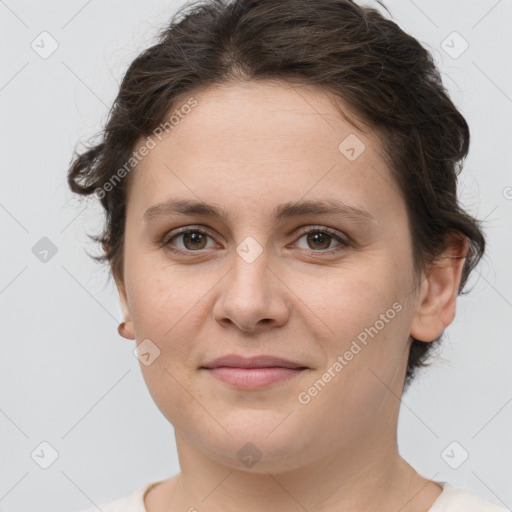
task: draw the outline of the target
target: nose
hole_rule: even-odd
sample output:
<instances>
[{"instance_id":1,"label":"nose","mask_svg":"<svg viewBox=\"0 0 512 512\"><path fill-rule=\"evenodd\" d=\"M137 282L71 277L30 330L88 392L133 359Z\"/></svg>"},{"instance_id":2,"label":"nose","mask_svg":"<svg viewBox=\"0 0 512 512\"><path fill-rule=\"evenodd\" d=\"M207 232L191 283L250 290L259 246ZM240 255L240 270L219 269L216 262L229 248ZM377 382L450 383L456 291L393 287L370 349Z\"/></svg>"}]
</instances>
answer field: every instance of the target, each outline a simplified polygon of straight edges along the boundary
<instances>
[{"instance_id":1,"label":"nose","mask_svg":"<svg viewBox=\"0 0 512 512\"><path fill-rule=\"evenodd\" d=\"M214 318L224 327L233 326L246 333L254 333L264 330L284 325L288 320L290 312L287 298L288 288L270 266L265 251L254 261L248 262L237 254L234 258L233 268L221 282L221 288L213 309Z\"/></svg>"}]
</instances>

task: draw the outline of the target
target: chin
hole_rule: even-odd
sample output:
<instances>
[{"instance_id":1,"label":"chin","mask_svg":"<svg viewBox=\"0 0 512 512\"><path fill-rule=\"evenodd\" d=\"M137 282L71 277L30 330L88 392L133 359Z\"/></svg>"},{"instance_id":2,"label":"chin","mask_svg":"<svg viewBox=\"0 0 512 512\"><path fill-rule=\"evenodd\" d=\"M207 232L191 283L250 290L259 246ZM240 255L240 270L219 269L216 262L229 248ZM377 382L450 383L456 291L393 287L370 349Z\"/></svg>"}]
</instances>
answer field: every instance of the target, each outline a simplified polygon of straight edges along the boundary
<instances>
[{"instance_id":1,"label":"chin","mask_svg":"<svg viewBox=\"0 0 512 512\"><path fill-rule=\"evenodd\" d=\"M318 436L308 434L304 426L304 422L299 421L299 415L293 413L287 416L293 409L285 412L254 410L249 409L232 411L228 417L218 418L225 430L217 424L215 430L209 429L204 432L195 432L193 443L206 455L234 469L243 470L259 473L278 471L285 471L302 466L307 458L306 450L314 450L310 441Z\"/></svg>"}]
</instances>

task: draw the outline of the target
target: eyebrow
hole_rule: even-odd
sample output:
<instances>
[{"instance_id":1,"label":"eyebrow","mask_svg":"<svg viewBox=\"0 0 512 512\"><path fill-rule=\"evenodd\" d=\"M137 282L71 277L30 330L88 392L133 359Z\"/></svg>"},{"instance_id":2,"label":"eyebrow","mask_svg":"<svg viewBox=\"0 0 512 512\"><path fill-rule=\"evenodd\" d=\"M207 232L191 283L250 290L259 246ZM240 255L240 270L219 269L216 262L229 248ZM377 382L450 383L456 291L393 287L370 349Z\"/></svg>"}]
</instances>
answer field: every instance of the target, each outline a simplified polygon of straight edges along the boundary
<instances>
[{"instance_id":1,"label":"eyebrow","mask_svg":"<svg viewBox=\"0 0 512 512\"><path fill-rule=\"evenodd\" d=\"M339 200L327 198L320 200L311 200L285 203L275 207L272 213L272 222L276 223L285 219L310 215L327 214L340 215L354 220L375 223L376 219L368 210L352 205L347 204ZM226 223L230 221L231 217L224 208L217 204L210 204L200 201L185 199L172 198L166 201L156 204L147 209L143 215L144 224L154 219L169 216L173 214L198 215L216 218Z\"/></svg>"}]
</instances>

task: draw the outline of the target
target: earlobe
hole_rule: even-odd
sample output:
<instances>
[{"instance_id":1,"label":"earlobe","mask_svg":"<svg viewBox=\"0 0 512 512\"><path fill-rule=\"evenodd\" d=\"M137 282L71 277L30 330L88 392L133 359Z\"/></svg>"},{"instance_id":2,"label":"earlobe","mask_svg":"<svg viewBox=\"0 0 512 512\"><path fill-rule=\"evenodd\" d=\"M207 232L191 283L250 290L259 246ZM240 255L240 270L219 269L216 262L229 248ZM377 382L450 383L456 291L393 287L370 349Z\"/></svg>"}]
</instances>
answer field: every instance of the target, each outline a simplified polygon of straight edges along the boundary
<instances>
[{"instance_id":1,"label":"earlobe","mask_svg":"<svg viewBox=\"0 0 512 512\"><path fill-rule=\"evenodd\" d=\"M421 289L418 306L411 327L411 336L421 341L430 342L438 338L447 326L451 324L455 316L457 296L468 247L468 240L464 238L453 239L443 254L431 265Z\"/></svg>"},{"instance_id":2,"label":"earlobe","mask_svg":"<svg viewBox=\"0 0 512 512\"><path fill-rule=\"evenodd\" d=\"M132 340L136 338L129 332L129 331L126 325L126 322L123 322L118 325L118 331L119 335L127 339Z\"/></svg>"},{"instance_id":3,"label":"earlobe","mask_svg":"<svg viewBox=\"0 0 512 512\"><path fill-rule=\"evenodd\" d=\"M129 310L127 299L126 291L123 283L116 279L116 284L119 295L121 308L123 317L123 322L119 323L118 330L119 335L125 338L130 340L134 340L135 338L132 319Z\"/></svg>"}]
</instances>

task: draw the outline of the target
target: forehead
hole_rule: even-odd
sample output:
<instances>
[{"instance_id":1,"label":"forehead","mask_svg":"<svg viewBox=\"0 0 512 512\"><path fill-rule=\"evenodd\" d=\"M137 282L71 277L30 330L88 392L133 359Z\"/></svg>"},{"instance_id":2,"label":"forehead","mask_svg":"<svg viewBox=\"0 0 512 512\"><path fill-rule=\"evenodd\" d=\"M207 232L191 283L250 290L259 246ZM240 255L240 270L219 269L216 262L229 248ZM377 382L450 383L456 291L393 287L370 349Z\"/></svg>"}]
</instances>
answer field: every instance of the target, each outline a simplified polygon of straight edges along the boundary
<instances>
[{"instance_id":1,"label":"forehead","mask_svg":"<svg viewBox=\"0 0 512 512\"><path fill-rule=\"evenodd\" d=\"M372 202L376 213L380 205L385 206L384 196L398 194L389 184L391 179L382 157L380 141L371 131L361 132L342 117L328 92L315 87L294 85L284 82L248 82L218 85L188 96L175 104L168 118L173 120L172 126L151 137L155 145L140 162L133 172L133 199L141 208L166 199L167 195L183 195L189 198L219 201L240 199L251 202L256 208L265 197L268 201L274 198L297 200L307 194L309 199L340 193L357 201ZM146 144L148 139L142 139L135 150ZM351 116L350 110L341 104L344 111Z\"/></svg>"},{"instance_id":2,"label":"forehead","mask_svg":"<svg viewBox=\"0 0 512 512\"><path fill-rule=\"evenodd\" d=\"M197 150L199 144L210 152L212 147L223 156L238 156L241 148L246 159L252 146L259 159L269 159L275 156L270 150L278 148L280 155L288 151L290 157L294 157L302 151L311 153L335 150L336 157L339 143L350 134L371 143L370 152L381 148L378 139L372 132L362 133L342 117L334 102L342 105L342 110L350 116L351 110L341 99L336 98L325 89L279 81L232 82L207 88L196 94L192 93L175 102L171 114L178 112L182 115L173 115L175 124L161 136L176 150L188 150L191 144ZM196 104L192 109L185 106L192 101ZM268 150L261 152L263 144Z\"/></svg>"}]
</instances>

